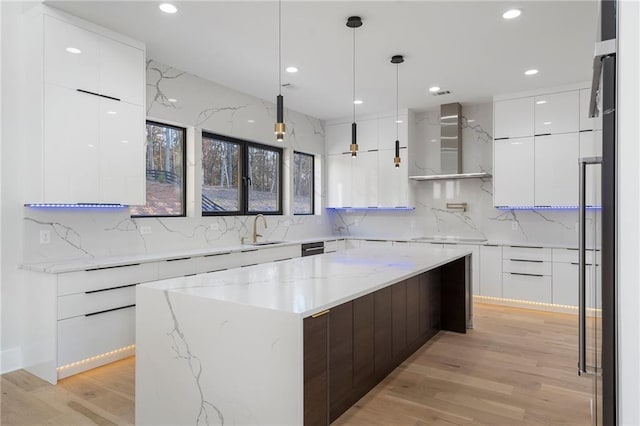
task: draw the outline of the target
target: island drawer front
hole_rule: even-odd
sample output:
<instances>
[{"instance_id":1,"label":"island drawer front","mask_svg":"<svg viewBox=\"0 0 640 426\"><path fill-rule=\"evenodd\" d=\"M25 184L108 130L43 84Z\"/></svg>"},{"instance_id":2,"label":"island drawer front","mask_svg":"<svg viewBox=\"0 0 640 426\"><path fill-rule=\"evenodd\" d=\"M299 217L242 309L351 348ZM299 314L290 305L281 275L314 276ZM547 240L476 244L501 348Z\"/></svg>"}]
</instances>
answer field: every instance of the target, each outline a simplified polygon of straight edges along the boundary
<instances>
[{"instance_id":1,"label":"island drawer front","mask_svg":"<svg viewBox=\"0 0 640 426\"><path fill-rule=\"evenodd\" d=\"M158 267L156 262L95 269L91 270L62 273L58 274L58 296L81 293L88 291L110 288L118 286L143 282L154 281L158 279Z\"/></svg>"},{"instance_id":2,"label":"island drawer front","mask_svg":"<svg viewBox=\"0 0 640 426\"><path fill-rule=\"evenodd\" d=\"M549 276L531 275L527 275L516 273L503 273L503 297L509 299L530 301L544 303L552 303L552 278Z\"/></svg>"},{"instance_id":3,"label":"island drawer front","mask_svg":"<svg viewBox=\"0 0 640 426\"><path fill-rule=\"evenodd\" d=\"M300 257L300 245L296 244L296 245L277 247L261 248L258 253L258 257L261 262L269 262L288 259Z\"/></svg>"},{"instance_id":4,"label":"island drawer front","mask_svg":"<svg viewBox=\"0 0 640 426\"><path fill-rule=\"evenodd\" d=\"M197 256L185 258L167 260L159 263L158 268L159 279L179 277L215 271L229 268L228 264L231 259L232 253L224 253L215 255L201 256Z\"/></svg>"},{"instance_id":5,"label":"island drawer front","mask_svg":"<svg viewBox=\"0 0 640 426\"><path fill-rule=\"evenodd\" d=\"M86 293L80 293L58 297L58 320L75 317L96 312L104 311L123 306L135 304L135 292L136 284L131 284L123 287Z\"/></svg>"},{"instance_id":6,"label":"island drawer front","mask_svg":"<svg viewBox=\"0 0 640 426\"><path fill-rule=\"evenodd\" d=\"M535 260L535 261L524 259L503 259L503 272L525 273L548 276L552 276L552 262L541 261Z\"/></svg>"},{"instance_id":7,"label":"island drawer front","mask_svg":"<svg viewBox=\"0 0 640 426\"><path fill-rule=\"evenodd\" d=\"M529 260L550 261L552 260L551 248L533 247L511 246L503 246L503 259L525 259Z\"/></svg>"},{"instance_id":8,"label":"island drawer front","mask_svg":"<svg viewBox=\"0 0 640 426\"><path fill-rule=\"evenodd\" d=\"M62 366L135 344L135 306L88 316L82 316L58 321L58 356L57 365Z\"/></svg>"},{"instance_id":9,"label":"island drawer front","mask_svg":"<svg viewBox=\"0 0 640 426\"><path fill-rule=\"evenodd\" d=\"M579 251L576 249L553 249L553 261L560 263L572 263L577 264L579 261ZM593 264L594 252L587 250L586 253L586 264ZM597 255L598 261L600 258L600 251L597 251Z\"/></svg>"}]
</instances>

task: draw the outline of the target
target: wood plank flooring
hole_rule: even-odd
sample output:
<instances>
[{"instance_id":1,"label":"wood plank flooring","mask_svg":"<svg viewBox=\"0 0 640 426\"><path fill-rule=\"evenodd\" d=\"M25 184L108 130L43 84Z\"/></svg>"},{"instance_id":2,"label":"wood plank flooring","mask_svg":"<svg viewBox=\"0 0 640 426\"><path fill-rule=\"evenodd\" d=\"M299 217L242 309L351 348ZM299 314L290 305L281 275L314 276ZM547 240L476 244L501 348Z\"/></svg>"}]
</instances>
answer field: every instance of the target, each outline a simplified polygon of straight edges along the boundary
<instances>
[{"instance_id":1,"label":"wood plank flooring","mask_svg":"<svg viewBox=\"0 0 640 426\"><path fill-rule=\"evenodd\" d=\"M577 322L575 316L526 310L485 304L475 304L475 329L464 335L442 331L355 405L335 421L334 425L590 425L589 410L590 381L576 375ZM0 381L1 392L0 421L1 425L130 425L134 423L134 357L65 379L53 386L21 370L3 375Z\"/></svg>"}]
</instances>

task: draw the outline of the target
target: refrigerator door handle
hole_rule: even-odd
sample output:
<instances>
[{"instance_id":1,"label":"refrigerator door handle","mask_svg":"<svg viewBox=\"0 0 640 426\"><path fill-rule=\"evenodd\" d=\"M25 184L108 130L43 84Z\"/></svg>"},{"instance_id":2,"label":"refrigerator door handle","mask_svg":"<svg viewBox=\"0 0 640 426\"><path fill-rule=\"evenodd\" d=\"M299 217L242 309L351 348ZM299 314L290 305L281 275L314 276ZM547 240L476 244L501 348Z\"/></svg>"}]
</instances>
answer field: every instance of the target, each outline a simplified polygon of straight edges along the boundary
<instances>
[{"instance_id":1,"label":"refrigerator door handle","mask_svg":"<svg viewBox=\"0 0 640 426\"><path fill-rule=\"evenodd\" d=\"M593 118L597 116L599 112L597 106L597 101L599 90L600 80L602 69L602 62L604 58L616 55L616 39L610 39L608 40L596 43L593 61L593 70L589 108L589 117Z\"/></svg>"},{"instance_id":2,"label":"refrigerator door handle","mask_svg":"<svg viewBox=\"0 0 640 426\"><path fill-rule=\"evenodd\" d=\"M588 157L579 160L579 263L579 295L578 299L579 305L579 313L578 317L579 333L578 364L578 375L588 374L586 362L586 262L586 169L588 165L602 164L602 157Z\"/></svg>"}]
</instances>

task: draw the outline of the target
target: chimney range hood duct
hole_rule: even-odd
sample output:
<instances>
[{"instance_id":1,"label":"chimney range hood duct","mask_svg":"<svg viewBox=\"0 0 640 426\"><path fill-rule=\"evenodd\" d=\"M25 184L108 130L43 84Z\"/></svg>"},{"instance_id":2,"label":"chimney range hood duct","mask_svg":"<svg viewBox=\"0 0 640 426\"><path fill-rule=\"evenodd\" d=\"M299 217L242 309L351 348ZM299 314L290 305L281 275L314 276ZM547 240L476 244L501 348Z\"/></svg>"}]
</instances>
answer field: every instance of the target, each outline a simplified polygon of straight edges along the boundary
<instances>
[{"instance_id":1,"label":"chimney range hood duct","mask_svg":"<svg viewBox=\"0 0 640 426\"><path fill-rule=\"evenodd\" d=\"M441 174L436 175L418 176L410 176L409 179L416 180L437 180L454 179L477 178L492 177L487 173L462 173L462 108L460 103L441 104L440 125L440 154Z\"/></svg>"}]
</instances>

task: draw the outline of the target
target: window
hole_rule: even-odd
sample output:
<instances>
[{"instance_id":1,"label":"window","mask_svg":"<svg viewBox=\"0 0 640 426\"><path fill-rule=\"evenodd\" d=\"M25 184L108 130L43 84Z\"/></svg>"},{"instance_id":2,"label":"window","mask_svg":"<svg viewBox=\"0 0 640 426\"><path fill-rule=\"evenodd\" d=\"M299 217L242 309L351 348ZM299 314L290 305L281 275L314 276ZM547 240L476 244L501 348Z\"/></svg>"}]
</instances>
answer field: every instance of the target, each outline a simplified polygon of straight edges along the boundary
<instances>
[{"instance_id":1,"label":"window","mask_svg":"<svg viewBox=\"0 0 640 426\"><path fill-rule=\"evenodd\" d=\"M282 149L253 143L233 138L203 132L202 145L202 215L223 215L270 214L282 214Z\"/></svg>"},{"instance_id":2,"label":"window","mask_svg":"<svg viewBox=\"0 0 640 426\"><path fill-rule=\"evenodd\" d=\"M184 128L177 127L155 122L147 121L146 130L147 145L146 162L146 206L131 206L131 215L140 217L157 216L163 217L174 216L185 216L186 194L185 176L186 162L185 154L186 132Z\"/></svg>"},{"instance_id":3,"label":"window","mask_svg":"<svg viewBox=\"0 0 640 426\"><path fill-rule=\"evenodd\" d=\"M306 214L310 215L314 214L314 156L309 154L294 152L294 166L293 170L294 182L294 195L293 210L294 214Z\"/></svg>"}]
</instances>

